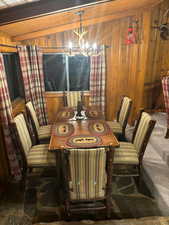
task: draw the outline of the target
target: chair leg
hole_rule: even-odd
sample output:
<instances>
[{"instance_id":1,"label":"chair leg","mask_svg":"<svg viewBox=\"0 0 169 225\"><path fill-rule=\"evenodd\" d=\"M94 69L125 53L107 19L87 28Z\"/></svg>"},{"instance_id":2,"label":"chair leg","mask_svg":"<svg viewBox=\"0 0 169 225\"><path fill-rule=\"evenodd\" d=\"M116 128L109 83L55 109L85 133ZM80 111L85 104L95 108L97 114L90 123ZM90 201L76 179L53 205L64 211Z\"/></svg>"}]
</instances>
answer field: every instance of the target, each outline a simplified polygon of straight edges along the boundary
<instances>
[{"instance_id":1,"label":"chair leg","mask_svg":"<svg viewBox=\"0 0 169 225\"><path fill-rule=\"evenodd\" d=\"M65 216L64 216L66 221L69 221L70 219L70 214L71 216L70 209L70 205L69 201L66 200L65 203L65 209L64 207L65 214L64 212Z\"/></svg>"},{"instance_id":2,"label":"chair leg","mask_svg":"<svg viewBox=\"0 0 169 225\"><path fill-rule=\"evenodd\" d=\"M168 127L166 133L165 138L169 138L169 129Z\"/></svg>"},{"instance_id":3,"label":"chair leg","mask_svg":"<svg viewBox=\"0 0 169 225\"><path fill-rule=\"evenodd\" d=\"M140 191L142 178L141 171L141 165L139 165L138 168L138 187Z\"/></svg>"},{"instance_id":4,"label":"chair leg","mask_svg":"<svg viewBox=\"0 0 169 225\"><path fill-rule=\"evenodd\" d=\"M112 197L110 195L106 200L106 213L107 219L110 219L111 217L112 201Z\"/></svg>"}]
</instances>

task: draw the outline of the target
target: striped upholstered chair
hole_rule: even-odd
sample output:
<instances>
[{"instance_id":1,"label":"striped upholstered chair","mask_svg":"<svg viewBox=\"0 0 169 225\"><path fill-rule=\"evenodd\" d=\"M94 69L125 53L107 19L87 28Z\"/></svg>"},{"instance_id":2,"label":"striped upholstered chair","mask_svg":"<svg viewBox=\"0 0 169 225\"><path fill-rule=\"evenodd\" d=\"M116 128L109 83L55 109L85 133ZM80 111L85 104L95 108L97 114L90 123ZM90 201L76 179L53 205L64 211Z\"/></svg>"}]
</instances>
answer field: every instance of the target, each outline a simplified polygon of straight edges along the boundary
<instances>
[{"instance_id":1,"label":"striped upholstered chair","mask_svg":"<svg viewBox=\"0 0 169 225\"><path fill-rule=\"evenodd\" d=\"M77 107L78 101L84 102L83 101L83 92L79 91L67 91L69 92L65 92L64 95L64 105L70 107Z\"/></svg>"},{"instance_id":2,"label":"striped upholstered chair","mask_svg":"<svg viewBox=\"0 0 169 225\"><path fill-rule=\"evenodd\" d=\"M111 194L112 186L111 188L112 176L112 166L113 150L108 148L101 148L79 149L72 149L66 152L69 154L65 154L65 158L66 158L64 167L65 171L66 189L66 198L65 207L67 215L71 213L85 210L90 211L88 210L107 209L107 216L110 216L111 198Z\"/></svg>"},{"instance_id":3,"label":"striped upholstered chair","mask_svg":"<svg viewBox=\"0 0 169 225\"><path fill-rule=\"evenodd\" d=\"M26 103L26 110L28 117L28 119L32 125L35 137L37 143L48 143L51 136L51 125L40 126L39 124L35 110L31 101L30 101Z\"/></svg>"},{"instance_id":4,"label":"striped upholstered chair","mask_svg":"<svg viewBox=\"0 0 169 225\"><path fill-rule=\"evenodd\" d=\"M135 176L139 176L140 174L140 170L142 165L142 161L147 144L151 135L153 129L155 125L156 121L152 120L150 115L148 113L141 111L141 112L134 131L133 134L132 142L120 142L120 146L119 148L115 148L113 165L114 163L114 174L119 173L119 175L126 173L129 171L129 175ZM120 168L122 168L125 170L120 171ZM129 170L125 169L128 168Z\"/></svg>"},{"instance_id":5,"label":"striped upholstered chair","mask_svg":"<svg viewBox=\"0 0 169 225\"><path fill-rule=\"evenodd\" d=\"M48 151L48 144L44 144L36 145L32 146L32 142L31 137L29 133L29 129L28 129L25 117L23 113L19 113L14 119L12 125L12 129L14 132L16 136L15 140L15 143L20 150L23 157L23 168L26 173L26 169L38 168L51 167L56 167L56 159L55 154Z\"/></svg>"},{"instance_id":6,"label":"striped upholstered chair","mask_svg":"<svg viewBox=\"0 0 169 225\"><path fill-rule=\"evenodd\" d=\"M129 98L125 96L122 99L119 110L117 114L117 118L116 121L107 121L107 122L113 131L115 135L119 136L118 137L122 135L124 138L125 136L125 131L129 116L131 109L132 104L132 100Z\"/></svg>"}]
</instances>

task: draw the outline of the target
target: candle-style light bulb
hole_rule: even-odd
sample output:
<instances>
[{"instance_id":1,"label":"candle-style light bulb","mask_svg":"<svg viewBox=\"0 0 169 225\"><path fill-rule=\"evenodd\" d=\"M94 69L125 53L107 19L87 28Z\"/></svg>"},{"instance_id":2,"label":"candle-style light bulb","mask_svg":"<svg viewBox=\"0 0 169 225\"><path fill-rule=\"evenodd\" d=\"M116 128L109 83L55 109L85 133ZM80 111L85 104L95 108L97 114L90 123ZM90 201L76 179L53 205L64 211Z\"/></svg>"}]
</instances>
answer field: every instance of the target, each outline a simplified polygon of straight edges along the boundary
<instances>
[{"instance_id":1,"label":"candle-style light bulb","mask_svg":"<svg viewBox=\"0 0 169 225\"><path fill-rule=\"evenodd\" d=\"M72 45L73 46L71 41L70 43L69 41L69 49L72 49Z\"/></svg>"},{"instance_id":2,"label":"candle-style light bulb","mask_svg":"<svg viewBox=\"0 0 169 225\"><path fill-rule=\"evenodd\" d=\"M85 47L87 50L89 47L89 46L88 42L86 42Z\"/></svg>"},{"instance_id":3,"label":"candle-style light bulb","mask_svg":"<svg viewBox=\"0 0 169 225\"><path fill-rule=\"evenodd\" d=\"M95 42L92 47L94 51L95 50L97 49L97 44Z\"/></svg>"}]
</instances>

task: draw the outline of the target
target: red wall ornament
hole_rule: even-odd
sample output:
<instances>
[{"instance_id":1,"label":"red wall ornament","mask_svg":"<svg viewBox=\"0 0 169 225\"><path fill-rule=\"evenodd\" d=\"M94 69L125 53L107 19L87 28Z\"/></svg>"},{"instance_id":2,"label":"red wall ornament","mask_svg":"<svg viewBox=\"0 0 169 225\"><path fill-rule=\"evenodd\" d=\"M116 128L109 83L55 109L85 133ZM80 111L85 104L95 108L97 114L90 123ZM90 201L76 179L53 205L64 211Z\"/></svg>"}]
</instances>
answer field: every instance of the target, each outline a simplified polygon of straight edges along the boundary
<instances>
[{"instance_id":1,"label":"red wall ornament","mask_svg":"<svg viewBox=\"0 0 169 225\"><path fill-rule=\"evenodd\" d=\"M138 24L138 20L136 20L132 22L131 23L128 28L127 31L127 36L125 41L125 45L126 44L128 45L137 43L137 38Z\"/></svg>"}]
</instances>

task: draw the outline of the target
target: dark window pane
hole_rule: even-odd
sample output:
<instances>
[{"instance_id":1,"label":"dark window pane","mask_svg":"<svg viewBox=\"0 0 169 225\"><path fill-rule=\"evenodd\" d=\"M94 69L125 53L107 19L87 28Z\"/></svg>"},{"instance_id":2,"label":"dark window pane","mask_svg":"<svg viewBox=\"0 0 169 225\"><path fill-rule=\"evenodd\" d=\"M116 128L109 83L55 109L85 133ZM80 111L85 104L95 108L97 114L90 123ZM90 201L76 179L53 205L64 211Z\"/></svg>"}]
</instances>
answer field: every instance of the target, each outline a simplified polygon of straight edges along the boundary
<instances>
[{"instance_id":1,"label":"dark window pane","mask_svg":"<svg viewBox=\"0 0 169 225\"><path fill-rule=\"evenodd\" d=\"M17 53L12 53L6 54L4 53L3 55L7 80L9 91L10 96L11 100L12 101L19 97L23 97L23 85L21 79L21 72L19 62L19 58Z\"/></svg>"},{"instance_id":2,"label":"dark window pane","mask_svg":"<svg viewBox=\"0 0 169 225\"><path fill-rule=\"evenodd\" d=\"M65 55L61 54L44 54L43 57L44 74L45 80L45 90L48 91L62 91L66 90L66 59Z\"/></svg>"},{"instance_id":3,"label":"dark window pane","mask_svg":"<svg viewBox=\"0 0 169 225\"><path fill-rule=\"evenodd\" d=\"M76 91L89 90L89 80L90 66L89 57L81 55L77 55L73 56L69 56L69 79L70 91Z\"/></svg>"}]
</instances>

